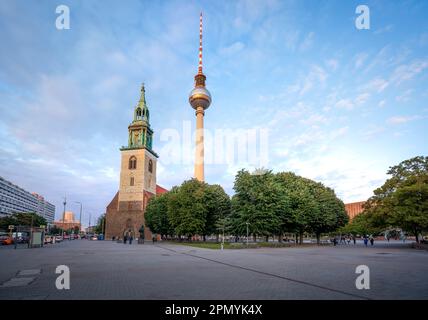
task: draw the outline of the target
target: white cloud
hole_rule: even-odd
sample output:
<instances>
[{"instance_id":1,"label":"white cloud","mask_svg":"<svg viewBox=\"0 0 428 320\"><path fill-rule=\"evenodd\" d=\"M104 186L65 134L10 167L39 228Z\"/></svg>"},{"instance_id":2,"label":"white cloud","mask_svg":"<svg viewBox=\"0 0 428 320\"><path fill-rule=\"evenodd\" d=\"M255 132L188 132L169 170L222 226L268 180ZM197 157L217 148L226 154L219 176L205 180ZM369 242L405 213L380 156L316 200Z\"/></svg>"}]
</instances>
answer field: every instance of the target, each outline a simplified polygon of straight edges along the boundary
<instances>
[{"instance_id":1,"label":"white cloud","mask_svg":"<svg viewBox=\"0 0 428 320\"><path fill-rule=\"evenodd\" d=\"M398 85L405 81L406 81L410 80L423 71L427 68L428 68L428 61L414 61L413 63L398 66L394 71L393 76L392 74L391 80L394 84Z\"/></svg>"},{"instance_id":2,"label":"white cloud","mask_svg":"<svg viewBox=\"0 0 428 320\"><path fill-rule=\"evenodd\" d=\"M338 108L343 109L350 110L354 108L354 103L349 99L341 99L334 105Z\"/></svg>"},{"instance_id":3,"label":"white cloud","mask_svg":"<svg viewBox=\"0 0 428 320\"><path fill-rule=\"evenodd\" d=\"M399 116L389 117L391 118L387 119L387 123L395 125L397 124L401 124L416 120L420 119L421 117L422 116L414 115L412 116Z\"/></svg>"}]
</instances>

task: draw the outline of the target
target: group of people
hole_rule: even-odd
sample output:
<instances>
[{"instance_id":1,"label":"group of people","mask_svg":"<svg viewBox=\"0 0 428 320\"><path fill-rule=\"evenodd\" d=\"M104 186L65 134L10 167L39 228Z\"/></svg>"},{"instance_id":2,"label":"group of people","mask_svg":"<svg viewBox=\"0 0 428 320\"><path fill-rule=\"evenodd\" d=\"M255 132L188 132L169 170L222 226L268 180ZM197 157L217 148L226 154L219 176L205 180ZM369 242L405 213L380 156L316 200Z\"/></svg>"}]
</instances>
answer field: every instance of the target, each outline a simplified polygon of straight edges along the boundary
<instances>
[{"instance_id":1,"label":"group of people","mask_svg":"<svg viewBox=\"0 0 428 320\"><path fill-rule=\"evenodd\" d=\"M369 241L372 247L374 244L374 240L373 236L370 236L364 235L363 239L365 246L368 246L368 243Z\"/></svg>"},{"instance_id":2,"label":"group of people","mask_svg":"<svg viewBox=\"0 0 428 320\"><path fill-rule=\"evenodd\" d=\"M352 241L355 246L356 242L356 237L353 235L341 235L343 236L333 238L332 241L335 247L338 244L348 244L348 246L351 242ZM374 237L370 235L371 236L364 235L363 237L363 241L366 247L367 246L369 241L372 246L374 245Z\"/></svg>"}]
</instances>

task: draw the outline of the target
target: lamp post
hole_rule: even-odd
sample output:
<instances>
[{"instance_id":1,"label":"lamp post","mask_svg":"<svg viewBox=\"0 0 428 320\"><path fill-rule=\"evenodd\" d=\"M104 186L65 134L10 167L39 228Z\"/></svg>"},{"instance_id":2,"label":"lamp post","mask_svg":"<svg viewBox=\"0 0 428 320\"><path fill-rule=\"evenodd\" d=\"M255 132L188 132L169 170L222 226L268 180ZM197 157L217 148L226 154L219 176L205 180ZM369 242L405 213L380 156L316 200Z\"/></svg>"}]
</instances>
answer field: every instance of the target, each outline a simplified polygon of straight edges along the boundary
<instances>
[{"instance_id":1,"label":"lamp post","mask_svg":"<svg viewBox=\"0 0 428 320\"><path fill-rule=\"evenodd\" d=\"M66 195L64 198L63 206L64 204L63 217L63 221L62 232L63 230L62 235L64 239L64 233L65 233L64 229L65 225L65 219L66 203L67 203L66 200Z\"/></svg>"},{"instance_id":2,"label":"lamp post","mask_svg":"<svg viewBox=\"0 0 428 320\"><path fill-rule=\"evenodd\" d=\"M82 204L81 202L75 201L75 203L80 204L80 209L79 224L79 234L81 233L81 229L82 223L81 225L82 221L81 222L82 218Z\"/></svg>"},{"instance_id":3,"label":"lamp post","mask_svg":"<svg viewBox=\"0 0 428 320\"><path fill-rule=\"evenodd\" d=\"M248 247L248 243L249 231L249 222L246 222L246 226L247 236L247 245Z\"/></svg>"}]
</instances>

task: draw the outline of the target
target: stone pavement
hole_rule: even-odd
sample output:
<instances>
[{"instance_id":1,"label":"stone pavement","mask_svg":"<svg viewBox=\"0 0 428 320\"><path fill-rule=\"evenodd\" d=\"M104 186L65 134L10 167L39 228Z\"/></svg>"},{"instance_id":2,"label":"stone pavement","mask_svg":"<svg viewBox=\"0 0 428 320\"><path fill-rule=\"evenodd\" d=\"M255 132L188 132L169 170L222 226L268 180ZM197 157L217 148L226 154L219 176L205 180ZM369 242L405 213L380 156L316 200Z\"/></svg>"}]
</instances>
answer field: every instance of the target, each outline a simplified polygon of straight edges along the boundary
<instances>
[{"instance_id":1,"label":"stone pavement","mask_svg":"<svg viewBox=\"0 0 428 320\"><path fill-rule=\"evenodd\" d=\"M159 242L155 246L151 243L127 245L109 241L74 240L35 249L23 249L13 250L12 246L0 247L0 299L428 299L428 274L425 269L428 264L428 252L407 248L401 245L379 243L373 247L346 245L334 247L330 246L295 248L274 248L222 250L203 249ZM58 265L67 265L70 269L70 290L58 290L55 286L56 275L55 270ZM357 290L355 286L357 265L367 265L370 269L370 290Z\"/></svg>"}]
</instances>

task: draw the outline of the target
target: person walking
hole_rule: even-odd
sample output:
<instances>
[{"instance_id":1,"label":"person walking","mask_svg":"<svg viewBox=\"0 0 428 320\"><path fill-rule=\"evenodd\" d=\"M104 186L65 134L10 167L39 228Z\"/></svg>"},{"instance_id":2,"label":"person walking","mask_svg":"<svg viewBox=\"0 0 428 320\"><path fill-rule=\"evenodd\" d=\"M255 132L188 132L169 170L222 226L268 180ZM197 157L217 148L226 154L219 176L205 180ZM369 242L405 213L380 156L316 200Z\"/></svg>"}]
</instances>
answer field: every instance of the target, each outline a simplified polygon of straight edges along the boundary
<instances>
[{"instance_id":1,"label":"person walking","mask_svg":"<svg viewBox=\"0 0 428 320\"><path fill-rule=\"evenodd\" d=\"M123 243L126 244L127 242L127 235L125 234L124 236Z\"/></svg>"},{"instance_id":2,"label":"person walking","mask_svg":"<svg viewBox=\"0 0 428 320\"><path fill-rule=\"evenodd\" d=\"M372 247L374 244L374 239L372 235L370 238L370 243Z\"/></svg>"},{"instance_id":3,"label":"person walking","mask_svg":"<svg viewBox=\"0 0 428 320\"><path fill-rule=\"evenodd\" d=\"M129 243L131 246L133 239L132 233L129 237Z\"/></svg>"},{"instance_id":4,"label":"person walking","mask_svg":"<svg viewBox=\"0 0 428 320\"><path fill-rule=\"evenodd\" d=\"M366 235L365 235L363 239L365 245L367 248L368 243L368 239Z\"/></svg>"},{"instance_id":5,"label":"person walking","mask_svg":"<svg viewBox=\"0 0 428 320\"><path fill-rule=\"evenodd\" d=\"M356 244L356 239L355 235L352 235L352 239L355 246Z\"/></svg>"}]
</instances>

